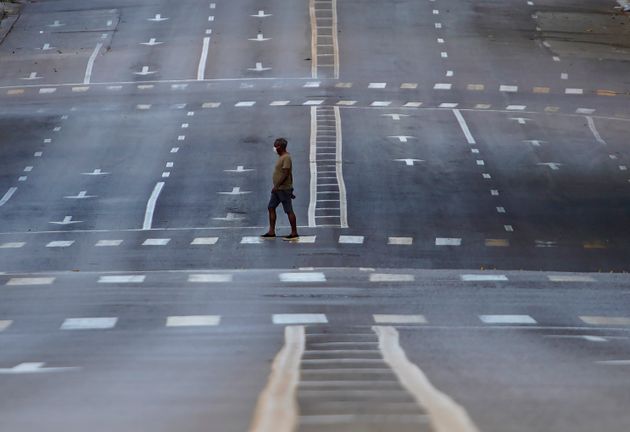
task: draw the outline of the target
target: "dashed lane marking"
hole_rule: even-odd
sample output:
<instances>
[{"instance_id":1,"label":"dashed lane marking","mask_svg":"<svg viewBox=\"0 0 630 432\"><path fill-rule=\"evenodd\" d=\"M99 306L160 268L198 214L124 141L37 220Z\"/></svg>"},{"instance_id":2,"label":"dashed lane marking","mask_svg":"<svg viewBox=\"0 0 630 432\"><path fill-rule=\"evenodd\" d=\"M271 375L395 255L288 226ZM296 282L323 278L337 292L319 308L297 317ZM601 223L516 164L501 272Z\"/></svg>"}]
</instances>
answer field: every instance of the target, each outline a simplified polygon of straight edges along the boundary
<instances>
[{"instance_id":1,"label":"dashed lane marking","mask_svg":"<svg viewBox=\"0 0 630 432\"><path fill-rule=\"evenodd\" d=\"M483 323L488 324L537 324L537 321L528 315L480 315L479 318Z\"/></svg>"},{"instance_id":2,"label":"dashed lane marking","mask_svg":"<svg viewBox=\"0 0 630 432\"><path fill-rule=\"evenodd\" d=\"M391 245L412 245L413 243L413 238L411 237L389 237L388 240L388 244Z\"/></svg>"},{"instance_id":3,"label":"dashed lane marking","mask_svg":"<svg viewBox=\"0 0 630 432\"><path fill-rule=\"evenodd\" d=\"M438 246L461 246L462 242L462 238L436 238L435 241L435 245Z\"/></svg>"},{"instance_id":4,"label":"dashed lane marking","mask_svg":"<svg viewBox=\"0 0 630 432\"><path fill-rule=\"evenodd\" d=\"M411 274L392 274L374 273L369 274L369 281L372 282L415 282L415 276Z\"/></svg>"},{"instance_id":5,"label":"dashed lane marking","mask_svg":"<svg viewBox=\"0 0 630 432\"><path fill-rule=\"evenodd\" d=\"M399 315L391 314L374 314L373 317L375 323L378 324L426 324L427 322L426 318L422 315L405 315L397 314Z\"/></svg>"},{"instance_id":6,"label":"dashed lane marking","mask_svg":"<svg viewBox=\"0 0 630 432\"><path fill-rule=\"evenodd\" d=\"M64 321L60 328L62 330L83 330L106 329L110 329L115 327L118 319L114 317L99 317L97 318L69 318Z\"/></svg>"},{"instance_id":7,"label":"dashed lane marking","mask_svg":"<svg viewBox=\"0 0 630 432\"><path fill-rule=\"evenodd\" d=\"M243 244L261 244L265 241L264 240L258 236L243 236L241 239L240 243Z\"/></svg>"},{"instance_id":8,"label":"dashed lane marking","mask_svg":"<svg viewBox=\"0 0 630 432\"><path fill-rule=\"evenodd\" d=\"M171 316L167 317L166 327L191 327L214 326L218 326L221 320L221 316L217 315L193 315L189 316Z\"/></svg>"},{"instance_id":9,"label":"dashed lane marking","mask_svg":"<svg viewBox=\"0 0 630 432\"><path fill-rule=\"evenodd\" d=\"M98 283L109 283L113 284L134 283L144 283L146 276L144 275L107 275L103 276L99 276Z\"/></svg>"},{"instance_id":10,"label":"dashed lane marking","mask_svg":"<svg viewBox=\"0 0 630 432\"><path fill-rule=\"evenodd\" d=\"M326 277L324 273L320 272L301 272L299 273L295 272L290 273L280 273L278 276L280 281L285 283L322 282L326 282Z\"/></svg>"},{"instance_id":11,"label":"dashed lane marking","mask_svg":"<svg viewBox=\"0 0 630 432\"><path fill-rule=\"evenodd\" d=\"M605 326L607 325L612 326L630 326L630 317L617 317L595 316L580 316L579 318L585 323L590 325Z\"/></svg>"},{"instance_id":12,"label":"dashed lane marking","mask_svg":"<svg viewBox=\"0 0 630 432\"><path fill-rule=\"evenodd\" d=\"M188 277L188 282L195 283L231 283L233 280L233 274L190 274Z\"/></svg>"},{"instance_id":13,"label":"dashed lane marking","mask_svg":"<svg viewBox=\"0 0 630 432\"><path fill-rule=\"evenodd\" d=\"M191 243L191 245L213 245L217 243L218 239L218 237L196 237Z\"/></svg>"},{"instance_id":14,"label":"dashed lane marking","mask_svg":"<svg viewBox=\"0 0 630 432\"><path fill-rule=\"evenodd\" d=\"M169 238L150 238L145 240L142 244L144 246L167 246L171 239Z\"/></svg>"},{"instance_id":15,"label":"dashed lane marking","mask_svg":"<svg viewBox=\"0 0 630 432\"><path fill-rule=\"evenodd\" d=\"M51 241L45 246L48 248L62 248L69 247L75 242L73 241Z\"/></svg>"},{"instance_id":16,"label":"dashed lane marking","mask_svg":"<svg viewBox=\"0 0 630 432\"><path fill-rule=\"evenodd\" d=\"M55 281L55 277L18 277L14 278L10 278L6 285L11 286L15 286L38 285L50 285Z\"/></svg>"},{"instance_id":17,"label":"dashed lane marking","mask_svg":"<svg viewBox=\"0 0 630 432\"><path fill-rule=\"evenodd\" d=\"M273 314L272 319L273 324L289 325L296 324L325 324L329 322L325 314Z\"/></svg>"},{"instance_id":18,"label":"dashed lane marking","mask_svg":"<svg viewBox=\"0 0 630 432\"><path fill-rule=\"evenodd\" d=\"M364 240L364 236L363 236L362 236L340 235L338 241L341 244L363 244Z\"/></svg>"},{"instance_id":19,"label":"dashed lane marking","mask_svg":"<svg viewBox=\"0 0 630 432\"><path fill-rule=\"evenodd\" d=\"M98 247L115 247L120 246L123 242L123 240L100 240L96 242L95 246Z\"/></svg>"},{"instance_id":20,"label":"dashed lane marking","mask_svg":"<svg viewBox=\"0 0 630 432\"><path fill-rule=\"evenodd\" d=\"M548 275L549 281L554 282L592 282L596 281L591 277L589 276L573 275Z\"/></svg>"},{"instance_id":21,"label":"dashed lane marking","mask_svg":"<svg viewBox=\"0 0 630 432\"><path fill-rule=\"evenodd\" d=\"M481 281L508 281L507 275L493 274L487 274L489 275L481 274L464 274L460 276L462 281L470 281L474 282Z\"/></svg>"},{"instance_id":22,"label":"dashed lane marking","mask_svg":"<svg viewBox=\"0 0 630 432\"><path fill-rule=\"evenodd\" d=\"M1 332L9 328L13 322L12 320L0 320L0 332Z\"/></svg>"},{"instance_id":23,"label":"dashed lane marking","mask_svg":"<svg viewBox=\"0 0 630 432\"><path fill-rule=\"evenodd\" d=\"M26 242L8 242L0 244L0 249L10 249L21 248L25 246L26 244Z\"/></svg>"}]
</instances>

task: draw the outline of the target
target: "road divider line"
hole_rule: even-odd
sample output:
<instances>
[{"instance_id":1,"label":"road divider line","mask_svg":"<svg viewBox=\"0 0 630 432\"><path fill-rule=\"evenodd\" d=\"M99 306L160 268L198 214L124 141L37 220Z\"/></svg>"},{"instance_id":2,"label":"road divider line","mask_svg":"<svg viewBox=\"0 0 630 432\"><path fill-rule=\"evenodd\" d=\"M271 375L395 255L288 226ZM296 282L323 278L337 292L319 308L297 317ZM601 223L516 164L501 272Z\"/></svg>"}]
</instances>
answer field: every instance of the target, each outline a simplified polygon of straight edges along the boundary
<instances>
[{"instance_id":1,"label":"road divider line","mask_svg":"<svg viewBox=\"0 0 630 432\"><path fill-rule=\"evenodd\" d=\"M476 144L476 142L466 122L461 113L458 109L453 109L453 112L469 144Z\"/></svg>"},{"instance_id":2,"label":"road divider line","mask_svg":"<svg viewBox=\"0 0 630 432\"><path fill-rule=\"evenodd\" d=\"M332 25L332 33L333 37L332 39L333 43L334 69L334 79L339 79L339 75L340 63L339 58L338 37L337 22L338 24L337 9L337 0L332 0L332 18L333 16Z\"/></svg>"},{"instance_id":3,"label":"road divider line","mask_svg":"<svg viewBox=\"0 0 630 432\"><path fill-rule=\"evenodd\" d=\"M311 106L310 112L311 114L310 149L309 161L310 171L310 197L308 211L308 227L316 227L315 212L317 201L317 125L317 114L315 106Z\"/></svg>"},{"instance_id":4,"label":"road divider line","mask_svg":"<svg viewBox=\"0 0 630 432\"><path fill-rule=\"evenodd\" d=\"M96 46L89 59L87 65L84 79L83 83L86 84L90 84L91 77L95 61L98 54L103 46L103 43L98 42Z\"/></svg>"},{"instance_id":5,"label":"road divider line","mask_svg":"<svg viewBox=\"0 0 630 432\"><path fill-rule=\"evenodd\" d=\"M151 195L147 203L143 225L143 230L148 230L152 229L153 217L157 200L164 186L164 182L158 182L155 186Z\"/></svg>"},{"instance_id":6,"label":"road divider line","mask_svg":"<svg viewBox=\"0 0 630 432\"><path fill-rule=\"evenodd\" d=\"M425 408L430 417L430 421L436 432L480 432L474 424L463 407L458 404L451 398L433 386L421 369L409 361L399 342L399 333L394 327L386 326L374 326L373 330L378 336L380 350L386 363L390 366L401 384L414 398L420 407Z\"/></svg>"},{"instance_id":7,"label":"road divider line","mask_svg":"<svg viewBox=\"0 0 630 432\"><path fill-rule=\"evenodd\" d=\"M11 187L0 200L0 207L6 204L14 194L17 190L17 187Z\"/></svg>"},{"instance_id":8,"label":"road divider line","mask_svg":"<svg viewBox=\"0 0 630 432\"><path fill-rule=\"evenodd\" d=\"M296 390L300 377L300 364L305 348L305 331L303 326L286 326L285 331L285 344L273 361L271 374L267 384L260 395L255 410L253 420L248 432L292 432L297 429L298 423L299 408L296 396Z\"/></svg>"},{"instance_id":9,"label":"road divider line","mask_svg":"<svg viewBox=\"0 0 630 432\"><path fill-rule=\"evenodd\" d=\"M197 76L198 81L204 80L206 66L208 54L210 39L210 37L204 37L203 42L202 51L198 67Z\"/></svg>"},{"instance_id":10,"label":"road divider line","mask_svg":"<svg viewBox=\"0 0 630 432\"><path fill-rule=\"evenodd\" d=\"M309 8L311 31L311 77L315 79L317 78L318 58L317 42L318 36L316 17L315 4L315 0L309 0Z\"/></svg>"},{"instance_id":11,"label":"road divider line","mask_svg":"<svg viewBox=\"0 0 630 432\"><path fill-rule=\"evenodd\" d=\"M342 127L341 129L340 107L334 106L336 134L336 174L339 191L340 223L341 228L348 228L347 203L347 196L345 182L343 176Z\"/></svg>"}]
</instances>

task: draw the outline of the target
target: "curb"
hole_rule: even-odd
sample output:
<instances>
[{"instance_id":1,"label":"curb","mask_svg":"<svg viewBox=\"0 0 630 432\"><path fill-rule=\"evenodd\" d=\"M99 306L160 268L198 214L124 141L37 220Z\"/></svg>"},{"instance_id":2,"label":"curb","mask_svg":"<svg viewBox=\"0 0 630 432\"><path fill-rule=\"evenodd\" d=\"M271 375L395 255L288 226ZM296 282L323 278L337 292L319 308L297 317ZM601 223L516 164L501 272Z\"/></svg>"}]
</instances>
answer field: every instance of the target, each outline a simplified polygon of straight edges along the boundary
<instances>
[{"instance_id":1,"label":"curb","mask_svg":"<svg viewBox=\"0 0 630 432\"><path fill-rule=\"evenodd\" d=\"M4 40L5 38L12 29L14 24L20 16L21 3L17 3L0 1L0 45Z\"/></svg>"}]
</instances>

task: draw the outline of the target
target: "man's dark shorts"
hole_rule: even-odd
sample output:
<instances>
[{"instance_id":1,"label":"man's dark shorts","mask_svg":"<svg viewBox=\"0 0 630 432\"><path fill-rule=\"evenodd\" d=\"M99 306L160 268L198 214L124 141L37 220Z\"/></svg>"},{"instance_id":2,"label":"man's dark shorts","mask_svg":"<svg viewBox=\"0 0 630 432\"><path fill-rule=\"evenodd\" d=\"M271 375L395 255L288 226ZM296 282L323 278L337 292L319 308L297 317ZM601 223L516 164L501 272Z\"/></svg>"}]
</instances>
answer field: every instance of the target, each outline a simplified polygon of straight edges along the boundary
<instances>
[{"instance_id":1,"label":"man's dark shorts","mask_svg":"<svg viewBox=\"0 0 630 432\"><path fill-rule=\"evenodd\" d=\"M288 214L293 212L292 203L293 189L288 189L286 190L279 190L272 192L268 206L269 209L276 209L281 202L284 210Z\"/></svg>"}]
</instances>

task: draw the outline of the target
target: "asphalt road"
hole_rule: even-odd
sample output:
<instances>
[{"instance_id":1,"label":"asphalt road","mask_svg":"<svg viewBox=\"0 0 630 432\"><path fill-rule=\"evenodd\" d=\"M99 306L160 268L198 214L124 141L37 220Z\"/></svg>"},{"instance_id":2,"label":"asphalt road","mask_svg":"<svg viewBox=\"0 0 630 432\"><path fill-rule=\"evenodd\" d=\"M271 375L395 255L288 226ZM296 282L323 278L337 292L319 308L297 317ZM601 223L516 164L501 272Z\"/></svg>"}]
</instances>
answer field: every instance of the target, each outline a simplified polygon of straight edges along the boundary
<instances>
[{"instance_id":1,"label":"asphalt road","mask_svg":"<svg viewBox=\"0 0 630 432\"><path fill-rule=\"evenodd\" d=\"M630 108L628 75L630 20L610 1L298 0L82 2L65 0L24 3L17 13L4 18L0 30L0 378L0 429L8 431L298 431L572 432L628 430L630 344L629 269ZM293 161L300 242L259 239L266 228L274 138L286 136ZM280 210L278 233L289 233L286 218Z\"/></svg>"}]
</instances>

